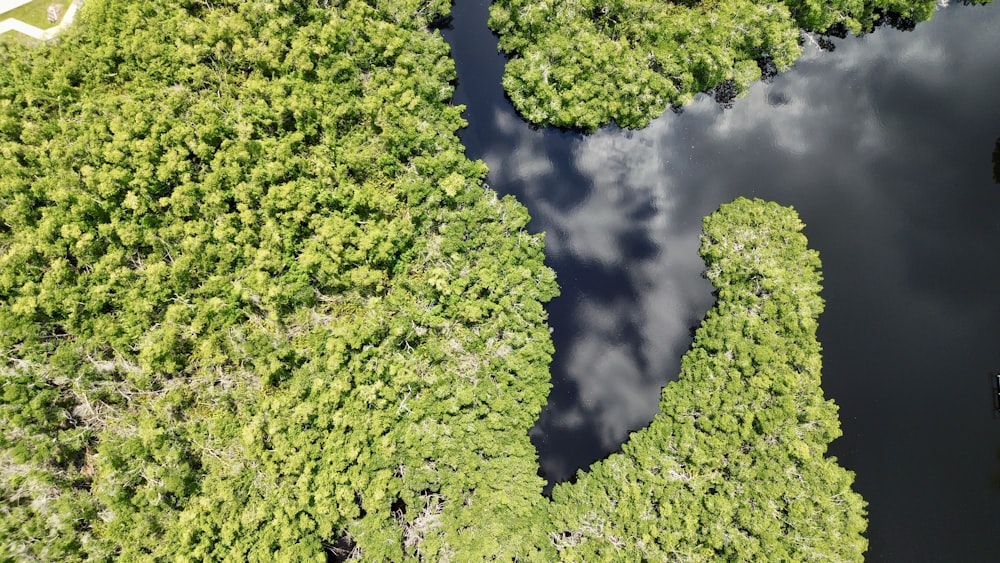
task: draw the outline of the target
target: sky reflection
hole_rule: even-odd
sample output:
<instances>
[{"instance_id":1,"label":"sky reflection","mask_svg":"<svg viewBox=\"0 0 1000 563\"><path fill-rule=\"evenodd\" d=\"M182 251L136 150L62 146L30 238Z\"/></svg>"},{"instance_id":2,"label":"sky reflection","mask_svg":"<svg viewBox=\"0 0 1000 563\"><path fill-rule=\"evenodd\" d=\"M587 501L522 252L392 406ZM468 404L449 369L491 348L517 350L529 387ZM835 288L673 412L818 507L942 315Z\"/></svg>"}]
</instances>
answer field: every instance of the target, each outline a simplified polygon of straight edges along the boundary
<instances>
[{"instance_id":1,"label":"sky reflection","mask_svg":"<svg viewBox=\"0 0 1000 563\"><path fill-rule=\"evenodd\" d=\"M992 409L992 377L1000 368L1000 293L1000 191L993 180L993 153L1000 130L1000 48L1000 5L949 7L911 33L882 29L863 37L838 40L832 53L809 47L795 68L767 84L758 83L727 111L702 95L679 115L668 113L640 132L608 128L589 136L529 128L514 112L498 87L504 58L479 46L465 50L454 38L496 44L485 31L485 0L456 5L453 42L460 80L455 102L466 104L470 127L461 134L471 157L486 160L494 189L515 195L531 210L533 230L546 232L547 261L557 272L563 294L548 306L556 348L551 399L532 435L548 477L560 480L618 447L629 431L645 425L656 412L660 387L676 375L690 332L713 302L696 251L701 218L737 196L760 197L796 207L807 226L806 233L824 261L826 311L820 320L820 339L824 346L824 390L840 404L844 435L831 450L857 475L857 487L870 503L870 560L989 561L1000 551L1000 437Z\"/></svg>"}]
</instances>

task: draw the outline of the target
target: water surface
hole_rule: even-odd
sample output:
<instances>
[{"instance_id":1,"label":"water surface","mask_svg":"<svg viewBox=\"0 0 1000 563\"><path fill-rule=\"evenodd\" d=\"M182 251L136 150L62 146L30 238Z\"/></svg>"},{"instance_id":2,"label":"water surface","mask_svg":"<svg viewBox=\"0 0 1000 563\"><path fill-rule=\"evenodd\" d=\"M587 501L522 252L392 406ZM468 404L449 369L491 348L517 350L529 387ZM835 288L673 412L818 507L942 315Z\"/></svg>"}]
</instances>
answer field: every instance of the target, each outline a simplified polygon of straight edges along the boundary
<instances>
[{"instance_id":1,"label":"water surface","mask_svg":"<svg viewBox=\"0 0 1000 563\"><path fill-rule=\"evenodd\" d=\"M617 448L630 431L644 426L655 414L661 386L677 375L680 357L690 343L689 327L696 325L713 301L696 252L701 218L739 195L760 197L796 207L807 226L806 234L824 261L826 307L818 333L824 348L824 390L840 404L844 435L830 447L842 464L857 473L856 489L870 502L869 559L893 561L996 561L1000 552L1000 422L993 414L993 376L1000 368L1000 186L994 182L992 156L1000 131L1000 5L948 7L911 33L884 29L863 37L835 41L835 52L823 52L810 45L796 67L767 84L760 83L728 110L702 96L678 115L668 112L641 132L608 128L589 136L532 128L521 120L503 96L500 81L504 60L486 26L487 0L458 0L446 38L452 43L460 80L454 102L467 105L468 128L461 133L470 157L486 160L493 188L516 196L532 212L531 230L546 232L547 262L556 270L563 294L548 306L556 348L551 399L532 435L548 478L562 480Z\"/></svg>"}]
</instances>

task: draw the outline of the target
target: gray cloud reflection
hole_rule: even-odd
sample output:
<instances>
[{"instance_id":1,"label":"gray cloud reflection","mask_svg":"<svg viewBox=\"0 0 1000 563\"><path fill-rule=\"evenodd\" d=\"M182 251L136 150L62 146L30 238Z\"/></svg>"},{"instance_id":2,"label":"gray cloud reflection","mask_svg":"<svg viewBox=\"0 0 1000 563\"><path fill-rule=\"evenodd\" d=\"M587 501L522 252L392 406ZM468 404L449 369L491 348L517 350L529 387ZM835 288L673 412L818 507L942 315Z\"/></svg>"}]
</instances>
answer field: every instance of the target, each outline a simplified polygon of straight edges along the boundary
<instances>
[{"instance_id":1,"label":"gray cloud reflection","mask_svg":"<svg viewBox=\"0 0 1000 563\"><path fill-rule=\"evenodd\" d=\"M545 455L547 448L570 448L587 453L615 449L632 430L647 424L657 410L660 388L677 373L680 357L690 340L689 329L711 304L710 286L699 277L704 265L696 254L701 217L678 217L674 189L675 163L689 155L677 153L677 140L661 130L663 120L640 134L610 128L588 136L532 130L508 112L496 110L494 127L514 143L483 155L491 170L490 182L510 188L531 209L533 228L546 232L547 257L559 275L564 294L550 306L557 349L553 397L533 435L542 453L542 462L549 477L560 481L591 459ZM572 436L568 443L547 443L549 435ZM552 151L553 136L558 137L564 152ZM597 442L580 447L579 440Z\"/></svg>"},{"instance_id":2,"label":"gray cloud reflection","mask_svg":"<svg viewBox=\"0 0 1000 563\"><path fill-rule=\"evenodd\" d=\"M893 330L891 318L909 318L913 327L931 323L956 330L954 294L937 295L936 283L965 283L949 254L969 260L961 250L962 230L954 228L914 230L915 225L940 223L936 216L968 213L965 201L943 184L957 184L966 157L952 149L964 137L989 129L991 144L1000 126L974 128L983 111L982 92L954 86L991 72L981 56L994 52L996 20L977 21L970 8L957 8L938 14L934 23L907 34L884 29L867 36L840 41L833 54L809 47L795 68L768 84L758 83L728 111L702 95L680 115L667 114L639 132L608 128L589 136L527 127L505 102L490 109L493 142L483 150L494 187L517 196L532 211L532 229L546 232L547 259L558 275L563 294L549 306L557 350L550 403L532 434L548 477L559 481L614 448L655 414L661 386L677 375L679 360L689 342L689 327L696 324L712 301L696 250L701 218L737 195L756 196L796 206L808 226L806 231L826 262L828 302L836 302L838 311L823 318L824 334L836 333L828 348L827 388L863 389L847 370L876 382L869 366L840 358L840 346L880 363L870 346L894 347L877 341ZM841 400L847 412L856 416L870 397ZM874 434L870 442L849 442L848 448L883 448L885 443ZM929 266L928 259L948 265L944 272ZM893 427L881 414L872 413L887 428ZM985 178L990 179L990 160L984 160ZM918 340L927 334L909 333Z\"/></svg>"},{"instance_id":3,"label":"gray cloud reflection","mask_svg":"<svg viewBox=\"0 0 1000 563\"><path fill-rule=\"evenodd\" d=\"M628 432L645 424L655 414L660 387L674 377L689 340L688 327L697 324L712 300L696 250L701 218L736 196L759 197L795 206L807 225L806 233L824 261L827 310L819 322L824 351L824 388L840 405L844 436L831 447L844 465L857 472L857 487L870 503L870 558L900 560L950 560L959 545L966 560L990 560L1000 549L1000 488L993 486L999 442L990 406L1000 332L1000 300L995 280L1000 279L1000 191L994 183L991 154L1000 133L1000 48L1000 3L984 7L954 6L907 34L883 28L865 37L839 40L833 53L809 48L793 70L753 89L726 111L702 95L680 115L667 114L639 132L608 128L590 136L530 128L515 115L499 90L462 94L471 128L462 134L471 156L487 160L492 186L521 200L534 216L530 229L546 232L547 263L557 271L563 295L548 305L556 348L551 398L532 435L548 478L559 481L617 448ZM460 85L481 60L461 60L467 51L458 48ZM480 72L498 77L502 59ZM456 26L461 25L463 3L456 4Z\"/></svg>"}]
</instances>

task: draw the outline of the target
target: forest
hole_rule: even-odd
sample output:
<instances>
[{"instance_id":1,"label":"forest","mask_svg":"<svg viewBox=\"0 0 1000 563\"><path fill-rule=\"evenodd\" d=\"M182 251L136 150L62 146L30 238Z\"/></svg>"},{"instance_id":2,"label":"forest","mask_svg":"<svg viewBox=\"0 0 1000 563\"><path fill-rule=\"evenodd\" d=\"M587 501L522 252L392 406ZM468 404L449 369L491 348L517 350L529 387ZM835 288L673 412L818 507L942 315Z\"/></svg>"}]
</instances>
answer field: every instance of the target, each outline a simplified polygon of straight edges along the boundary
<instances>
[{"instance_id":1,"label":"forest","mask_svg":"<svg viewBox=\"0 0 1000 563\"><path fill-rule=\"evenodd\" d=\"M457 136L463 107L451 105L455 67L435 25L450 9L444 1L165 0L88 0L73 27L55 43L0 48L0 561L314 561L337 560L395 561L745 559L774 554L793 560L861 560L866 544L863 500L850 489L852 475L823 454L839 432L835 405L822 397L816 318L821 311L819 262L793 209L742 199L707 217L701 252L719 296L684 360L680 381L663 389L662 414L613 456L546 496L529 433L547 399L552 348L543 304L559 293L554 274L544 263L542 236L527 233L528 211L484 185L485 164L467 159Z\"/></svg>"},{"instance_id":2,"label":"forest","mask_svg":"<svg viewBox=\"0 0 1000 563\"><path fill-rule=\"evenodd\" d=\"M802 52L803 42L812 41L822 46L833 45L824 35L844 37L848 33L865 33L884 23L905 30L933 16L936 0L682 0L667 3L647 0L497 0L490 6L490 26L499 36L499 48L510 56L503 78L504 88L517 110L532 123L591 131L613 122L621 127L642 128L670 107L679 108L700 92L710 92L723 102L746 91L751 83L789 68ZM991 0L970 0L976 4Z\"/></svg>"}]
</instances>

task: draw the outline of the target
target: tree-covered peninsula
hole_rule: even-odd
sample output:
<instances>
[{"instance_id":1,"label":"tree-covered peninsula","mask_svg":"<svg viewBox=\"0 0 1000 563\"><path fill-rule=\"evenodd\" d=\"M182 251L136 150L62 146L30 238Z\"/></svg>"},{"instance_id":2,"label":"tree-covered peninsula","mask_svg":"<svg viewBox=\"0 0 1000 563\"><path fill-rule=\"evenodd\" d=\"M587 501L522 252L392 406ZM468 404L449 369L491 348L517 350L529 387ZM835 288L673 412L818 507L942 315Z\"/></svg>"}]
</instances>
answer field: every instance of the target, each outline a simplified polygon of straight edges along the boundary
<instances>
[{"instance_id":1,"label":"tree-covered peninsula","mask_svg":"<svg viewBox=\"0 0 1000 563\"><path fill-rule=\"evenodd\" d=\"M620 452L594 465L574 483L557 485L552 496L553 540L563 561L861 561L867 546L864 500L850 488L854 475L825 455L829 443L840 435L836 404L824 398L820 385L821 349L816 337L817 319L823 308L819 255L808 247L802 224L794 210L761 200L739 199L704 219L700 253L707 266L706 275L716 288L717 302L704 319L682 361L680 378L663 389L659 413L648 427L633 434Z\"/></svg>"},{"instance_id":2,"label":"tree-covered peninsula","mask_svg":"<svg viewBox=\"0 0 1000 563\"><path fill-rule=\"evenodd\" d=\"M462 108L449 105L455 68L433 23L449 10L444 2L385 0L326 2L279 0L180 1L88 0L73 28L55 44L0 49L0 561L322 561L326 559L461 561L637 560L687 556L699 560L773 553L796 559L859 559L864 548L862 501L849 490L850 475L822 454L837 432L836 409L822 398L814 320L820 309L816 255L807 249L794 212L774 205L740 200L706 221L705 256L720 300L701 328L679 383L665 387L662 415L615 456L547 500L528 432L546 401L552 348L542 304L557 293L554 275L543 263L542 238L526 233L527 212L483 185L484 165L467 160L456 136Z\"/></svg>"},{"instance_id":3,"label":"tree-covered peninsula","mask_svg":"<svg viewBox=\"0 0 1000 563\"><path fill-rule=\"evenodd\" d=\"M887 13L898 23L927 20L935 8L935 0L680 0L673 2L645 0L496 0L491 6L490 26L499 36L499 47L511 56L503 77L504 88L519 112L532 123L593 130L612 121L623 127L643 127L670 105L683 105L697 93L718 87L730 94L741 92L762 75L789 67L801 55L800 30L841 33L869 31Z\"/></svg>"}]
</instances>

